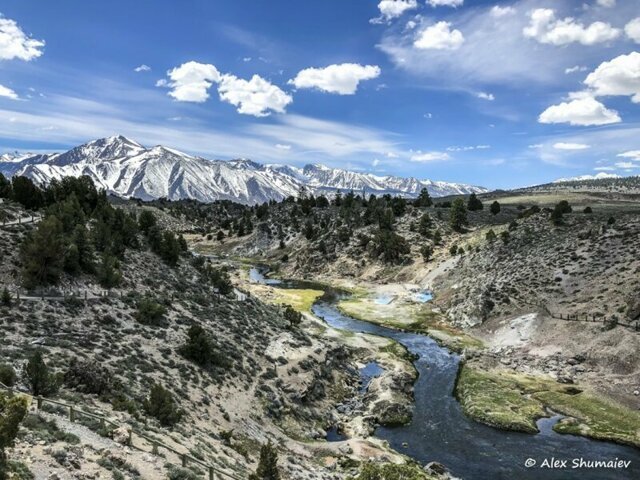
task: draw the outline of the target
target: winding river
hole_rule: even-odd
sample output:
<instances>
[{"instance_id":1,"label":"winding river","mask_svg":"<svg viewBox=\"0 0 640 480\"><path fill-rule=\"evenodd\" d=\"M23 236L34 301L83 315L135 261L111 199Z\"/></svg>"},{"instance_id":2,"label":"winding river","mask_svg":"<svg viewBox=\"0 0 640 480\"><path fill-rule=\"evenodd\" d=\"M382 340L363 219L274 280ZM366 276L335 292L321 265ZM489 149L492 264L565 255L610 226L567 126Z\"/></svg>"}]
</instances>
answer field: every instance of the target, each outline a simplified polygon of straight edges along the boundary
<instances>
[{"instance_id":1,"label":"winding river","mask_svg":"<svg viewBox=\"0 0 640 480\"><path fill-rule=\"evenodd\" d=\"M542 418L538 423L540 434L530 434L505 431L486 426L470 419L463 414L461 407L452 394L460 358L425 335L402 332L345 316L337 309L337 303L349 294L321 286L325 292L312 307L313 313L335 328L378 335L396 340L419 357L414 364L420 376L414 386L415 406L412 421L406 426L390 428L378 427L374 435L388 441L394 449L411 457L423 464L434 461L444 464L454 476L467 480L523 480L558 479L603 480L640 479L640 450L627 446L593 440L583 437L555 433L551 427L560 417ZM252 281L264 282L283 288L320 288L307 282L269 280L258 269L251 269ZM628 468L572 468L581 459L588 461L630 461ZM567 461L566 467L548 468L542 466L545 460ZM534 466L526 467L527 460L536 462Z\"/></svg>"}]
</instances>

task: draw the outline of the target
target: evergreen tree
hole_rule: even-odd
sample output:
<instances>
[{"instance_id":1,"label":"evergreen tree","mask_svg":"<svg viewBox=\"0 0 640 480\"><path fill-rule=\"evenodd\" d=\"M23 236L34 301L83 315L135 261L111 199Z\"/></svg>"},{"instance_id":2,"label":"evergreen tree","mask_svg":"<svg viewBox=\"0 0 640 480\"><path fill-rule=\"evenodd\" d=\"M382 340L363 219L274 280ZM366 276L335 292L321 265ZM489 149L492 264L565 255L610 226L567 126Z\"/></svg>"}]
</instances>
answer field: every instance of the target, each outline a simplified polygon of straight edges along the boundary
<instances>
[{"instance_id":1,"label":"evergreen tree","mask_svg":"<svg viewBox=\"0 0 640 480\"><path fill-rule=\"evenodd\" d=\"M451 228L457 231L461 231L468 223L466 210L465 205L463 199L459 198L453 202L450 211L450 216L449 221Z\"/></svg>"},{"instance_id":2,"label":"evergreen tree","mask_svg":"<svg viewBox=\"0 0 640 480\"><path fill-rule=\"evenodd\" d=\"M105 252L102 256L102 260L97 271L98 279L101 286L108 289L116 287L120 285L122 281L122 274L119 269L119 263L117 258Z\"/></svg>"},{"instance_id":3,"label":"evergreen tree","mask_svg":"<svg viewBox=\"0 0 640 480\"><path fill-rule=\"evenodd\" d=\"M21 247L21 258L23 266L23 283L27 288L57 283L61 274L64 261L64 255L66 247L62 231L62 223L54 216L49 216L40 222L36 231L25 240Z\"/></svg>"},{"instance_id":4,"label":"evergreen tree","mask_svg":"<svg viewBox=\"0 0 640 480\"><path fill-rule=\"evenodd\" d=\"M278 455L276 447L270 441L266 444L262 445L260 452L260 457L258 466L256 472L249 476L249 480L280 480L281 478L277 465L278 459Z\"/></svg>"},{"instance_id":5,"label":"evergreen tree","mask_svg":"<svg viewBox=\"0 0 640 480\"><path fill-rule=\"evenodd\" d=\"M416 207L429 207L433 205L433 202L427 189L423 188L414 203Z\"/></svg>"},{"instance_id":6,"label":"evergreen tree","mask_svg":"<svg viewBox=\"0 0 640 480\"><path fill-rule=\"evenodd\" d=\"M301 323L303 318L302 314L289 305L286 305L284 309L284 318L288 321L291 328L297 326Z\"/></svg>"},{"instance_id":7,"label":"evergreen tree","mask_svg":"<svg viewBox=\"0 0 640 480\"><path fill-rule=\"evenodd\" d=\"M173 266L177 265L181 252L181 248L179 243L173 232L168 231L164 231L162 237L162 241L160 247L160 256L168 265Z\"/></svg>"},{"instance_id":8,"label":"evergreen tree","mask_svg":"<svg viewBox=\"0 0 640 480\"><path fill-rule=\"evenodd\" d=\"M491 229L486 233L485 237L486 239L489 243L493 243L496 239L497 237L493 229Z\"/></svg>"},{"instance_id":9,"label":"evergreen tree","mask_svg":"<svg viewBox=\"0 0 640 480\"><path fill-rule=\"evenodd\" d=\"M149 228L147 235L147 240L149 244L151 251L159 255L162 249L163 237L161 229L157 226L153 226Z\"/></svg>"},{"instance_id":10,"label":"evergreen tree","mask_svg":"<svg viewBox=\"0 0 640 480\"><path fill-rule=\"evenodd\" d=\"M378 220L379 228L382 230L386 230L390 231L393 230L393 226L395 222L395 217L392 209L386 207L381 213Z\"/></svg>"},{"instance_id":11,"label":"evergreen tree","mask_svg":"<svg viewBox=\"0 0 640 480\"><path fill-rule=\"evenodd\" d=\"M89 240L89 235L85 226L83 225L76 225L72 238L73 243L77 249L78 255L78 261L81 269L87 273L92 273L95 268L93 257L94 254L92 246Z\"/></svg>"},{"instance_id":12,"label":"evergreen tree","mask_svg":"<svg viewBox=\"0 0 640 480\"><path fill-rule=\"evenodd\" d=\"M31 393L35 396L46 396L56 392L58 387L56 379L54 375L50 373L49 369L44 360L42 352L39 348L30 357L24 370L25 381L29 387Z\"/></svg>"},{"instance_id":13,"label":"evergreen tree","mask_svg":"<svg viewBox=\"0 0 640 480\"><path fill-rule=\"evenodd\" d=\"M433 248L430 244L426 244L421 247L420 252L422 256L425 263L429 261L431 258L433 254Z\"/></svg>"},{"instance_id":14,"label":"evergreen tree","mask_svg":"<svg viewBox=\"0 0 640 480\"><path fill-rule=\"evenodd\" d=\"M158 384L154 384L147 399L143 403L144 410L149 415L157 419L162 426L171 427L179 422L182 416L182 411L180 411L170 392Z\"/></svg>"},{"instance_id":15,"label":"evergreen tree","mask_svg":"<svg viewBox=\"0 0 640 480\"><path fill-rule=\"evenodd\" d=\"M9 291L6 286L2 289L2 293L0 297L0 302L3 306L10 307L12 303L12 297Z\"/></svg>"},{"instance_id":16,"label":"evergreen tree","mask_svg":"<svg viewBox=\"0 0 640 480\"><path fill-rule=\"evenodd\" d=\"M217 239L220 243L225 237L225 235L223 231L221 230L219 230L217 234Z\"/></svg>"},{"instance_id":17,"label":"evergreen tree","mask_svg":"<svg viewBox=\"0 0 640 480\"><path fill-rule=\"evenodd\" d=\"M497 215L501 210L501 206L499 202L498 201L494 201L491 205L490 207L490 211L493 215Z\"/></svg>"},{"instance_id":18,"label":"evergreen tree","mask_svg":"<svg viewBox=\"0 0 640 480\"><path fill-rule=\"evenodd\" d=\"M381 257L384 262L389 263L397 262L402 259L402 257L410 252L410 249L405 238L391 231L380 229L373 239L373 244L374 246L371 252L374 257Z\"/></svg>"},{"instance_id":19,"label":"evergreen tree","mask_svg":"<svg viewBox=\"0 0 640 480\"><path fill-rule=\"evenodd\" d=\"M12 180L12 199L21 204L28 209L38 209L44 205L44 200L42 192L33 182L31 179L23 176L15 176Z\"/></svg>"},{"instance_id":20,"label":"evergreen tree","mask_svg":"<svg viewBox=\"0 0 640 480\"><path fill-rule=\"evenodd\" d=\"M148 210L143 210L140 214L138 218L138 224L140 229L144 234L148 234L149 230L157 225L157 221L156 217L152 211Z\"/></svg>"},{"instance_id":21,"label":"evergreen tree","mask_svg":"<svg viewBox=\"0 0 640 480\"><path fill-rule=\"evenodd\" d=\"M421 235L426 237L429 236L430 230L431 225L432 227L432 221L430 216L426 213L424 213L421 217L419 222L418 231Z\"/></svg>"},{"instance_id":22,"label":"evergreen tree","mask_svg":"<svg viewBox=\"0 0 640 480\"><path fill-rule=\"evenodd\" d=\"M482 210L483 206L482 202L478 199L475 193L471 193L471 194L468 200L468 204L467 207L469 211L475 211Z\"/></svg>"},{"instance_id":23,"label":"evergreen tree","mask_svg":"<svg viewBox=\"0 0 640 480\"><path fill-rule=\"evenodd\" d=\"M68 273L73 275L80 271L79 251L75 244L72 243L68 245L64 255L63 266L64 271Z\"/></svg>"},{"instance_id":24,"label":"evergreen tree","mask_svg":"<svg viewBox=\"0 0 640 480\"><path fill-rule=\"evenodd\" d=\"M186 343L179 348L179 353L189 360L206 369L218 366L225 367L230 365L230 361L219 353L213 340L203 327L199 325L192 325L187 332L188 337Z\"/></svg>"},{"instance_id":25,"label":"evergreen tree","mask_svg":"<svg viewBox=\"0 0 640 480\"><path fill-rule=\"evenodd\" d=\"M306 239L310 240L314 237L315 233L315 232L312 220L308 220L305 224L305 229L304 234Z\"/></svg>"},{"instance_id":26,"label":"evergreen tree","mask_svg":"<svg viewBox=\"0 0 640 480\"><path fill-rule=\"evenodd\" d=\"M6 449L12 447L15 439L18 433L19 427L27 412L27 399L23 396L11 396L5 393L0 393L0 480L4 480L10 478L9 466L6 453Z\"/></svg>"},{"instance_id":27,"label":"evergreen tree","mask_svg":"<svg viewBox=\"0 0 640 480\"><path fill-rule=\"evenodd\" d=\"M12 197L12 186L10 181L1 173L0 174L0 198L8 199Z\"/></svg>"}]
</instances>

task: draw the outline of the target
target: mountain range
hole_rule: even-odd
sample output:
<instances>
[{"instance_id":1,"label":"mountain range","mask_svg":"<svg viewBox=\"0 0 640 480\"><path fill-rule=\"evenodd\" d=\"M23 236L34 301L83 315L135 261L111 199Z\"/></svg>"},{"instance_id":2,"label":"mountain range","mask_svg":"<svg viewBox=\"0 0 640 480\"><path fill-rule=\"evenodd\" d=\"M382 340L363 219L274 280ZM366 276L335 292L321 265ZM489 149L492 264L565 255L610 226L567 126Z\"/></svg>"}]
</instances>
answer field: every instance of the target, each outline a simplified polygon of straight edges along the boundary
<instances>
[{"instance_id":1,"label":"mountain range","mask_svg":"<svg viewBox=\"0 0 640 480\"><path fill-rule=\"evenodd\" d=\"M310 164L301 168L283 165L262 164L246 159L239 159L227 161L205 159L162 146L148 148L123 136L114 136L89 142L62 153L39 154L9 153L0 156L0 173L8 177L16 175L27 176L41 185L66 176L88 175L98 187L118 196L147 200L165 197L172 200L189 198L205 202L225 199L247 204L254 204L299 195L303 190L310 194L335 194L338 190L378 195L387 194L416 197L424 187L435 197L450 195L487 192L486 188L462 184L389 176L382 176L333 168L318 164Z\"/></svg>"}]
</instances>

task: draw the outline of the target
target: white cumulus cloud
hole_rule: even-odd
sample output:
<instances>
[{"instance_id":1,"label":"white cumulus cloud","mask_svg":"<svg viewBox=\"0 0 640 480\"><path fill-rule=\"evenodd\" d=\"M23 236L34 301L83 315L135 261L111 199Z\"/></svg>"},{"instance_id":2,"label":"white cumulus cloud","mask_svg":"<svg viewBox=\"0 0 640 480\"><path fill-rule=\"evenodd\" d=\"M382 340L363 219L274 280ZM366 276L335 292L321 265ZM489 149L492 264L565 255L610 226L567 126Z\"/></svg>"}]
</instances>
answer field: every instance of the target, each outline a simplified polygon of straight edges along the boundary
<instances>
[{"instance_id":1,"label":"white cumulus cloud","mask_svg":"<svg viewBox=\"0 0 640 480\"><path fill-rule=\"evenodd\" d=\"M509 6L501 7L503 6L496 5L492 7L490 11L490 15L496 18L500 18L509 15L514 14L516 11L513 7Z\"/></svg>"},{"instance_id":2,"label":"white cumulus cloud","mask_svg":"<svg viewBox=\"0 0 640 480\"><path fill-rule=\"evenodd\" d=\"M495 100L495 96L493 94L484 92L480 92L475 95L478 97L478 98L486 100L491 101Z\"/></svg>"},{"instance_id":3,"label":"white cumulus cloud","mask_svg":"<svg viewBox=\"0 0 640 480\"><path fill-rule=\"evenodd\" d=\"M576 143L558 142L554 144L553 143L553 148L560 150L580 150L589 149L591 145Z\"/></svg>"},{"instance_id":4,"label":"white cumulus cloud","mask_svg":"<svg viewBox=\"0 0 640 480\"><path fill-rule=\"evenodd\" d=\"M451 30L451 22L441 21L426 28L420 32L417 38L414 42L414 46L418 49L423 50L456 50L461 47L464 42L464 36L459 30L455 29Z\"/></svg>"},{"instance_id":5,"label":"white cumulus cloud","mask_svg":"<svg viewBox=\"0 0 640 480\"><path fill-rule=\"evenodd\" d=\"M571 125L579 126L602 125L615 123L619 123L621 120L618 114L615 110L608 109L593 97L585 97L572 100L548 107L545 111L540 114L538 121L545 124L567 123Z\"/></svg>"},{"instance_id":6,"label":"white cumulus cloud","mask_svg":"<svg viewBox=\"0 0 640 480\"><path fill-rule=\"evenodd\" d=\"M134 71L139 73L140 72L146 72L151 71L151 68L145 64L142 64L135 68L134 67Z\"/></svg>"},{"instance_id":7,"label":"white cumulus cloud","mask_svg":"<svg viewBox=\"0 0 640 480\"><path fill-rule=\"evenodd\" d=\"M633 52L627 55L621 55L609 61L603 62L591 73L585 79L584 83L591 88L595 96L632 96L633 103L640 103L640 52Z\"/></svg>"},{"instance_id":8,"label":"white cumulus cloud","mask_svg":"<svg viewBox=\"0 0 640 480\"><path fill-rule=\"evenodd\" d=\"M554 9L539 8L530 12L530 24L522 30L525 37L534 39L540 43L556 45L564 45L577 42L586 45L592 45L616 39L620 36L621 31L607 23L598 21L587 26L578 22L573 18L569 17L562 19L556 19Z\"/></svg>"},{"instance_id":9,"label":"white cumulus cloud","mask_svg":"<svg viewBox=\"0 0 640 480\"><path fill-rule=\"evenodd\" d=\"M208 91L212 84L221 81L221 74L215 66L210 64L204 64L193 61L189 61L167 72L170 81L161 80L155 85L160 86L167 86L172 89L168 94L178 101L185 102L192 102L201 103L206 101L209 97Z\"/></svg>"},{"instance_id":10,"label":"white cumulus cloud","mask_svg":"<svg viewBox=\"0 0 640 480\"><path fill-rule=\"evenodd\" d=\"M433 152L422 152L418 151L413 153L410 159L413 162L424 163L449 160L451 158L449 154L445 152L431 151Z\"/></svg>"},{"instance_id":11,"label":"white cumulus cloud","mask_svg":"<svg viewBox=\"0 0 640 480\"><path fill-rule=\"evenodd\" d=\"M577 66L570 67L565 69L564 73L567 74L569 74L577 72L583 72L587 70L587 67L583 66L575 65Z\"/></svg>"},{"instance_id":12,"label":"white cumulus cloud","mask_svg":"<svg viewBox=\"0 0 640 480\"><path fill-rule=\"evenodd\" d=\"M614 7L616 4L616 0L597 0L597 4L604 7L609 8Z\"/></svg>"},{"instance_id":13,"label":"white cumulus cloud","mask_svg":"<svg viewBox=\"0 0 640 480\"><path fill-rule=\"evenodd\" d=\"M372 19L370 23L380 23L384 21L388 21L401 16L404 13L409 10L415 9L418 7L417 0L381 0L378 5L378 8L380 12L380 17Z\"/></svg>"},{"instance_id":14,"label":"white cumulus cloud","mask_svg":"<svg viewBox=\"0 0 640 480\"><path fill-rule=\"evenodd\" d=\"M42 49L45 45L44 40L37 40L27 36L15 21L10 19L0 17L0 60L7 60L18 59L28 61L39 57L43 54Z\"/></svg>"},{"instance_id":15,"label":"white cumulus cloud","mask_svg":"<svg viewBox=\"0 0 640 480\"><path fill-rule=\"evenodd\" d=\"M626 169L640 168L640 165L630 162L617 162L614 164L617 168Z\"/></svg>"},{"instance_id":16,"label":"white cumulus cloud","mask_svg":"<svg viewBox=\"0 0 640 480\"><path fill-rule=\"evenodd\" d=\"M292 97L273 84L258 75L254 75L249 81L241 79L233 75L226 74L222 76L218 89L221 100L229 103L237 107L238 113L262 117L270 115L271 112L284 113L286 106L293 101Z\"/></svg>"},{"instance_id":17,"label":"white cumulus cloud","mask_svg":"<svg viewBox=\"0 0 640 480\"><path fill-rule=\"evenodd\" d=\"M625 32L628 37L637 43L640 43L640 17L639 17L632 20L626 24L625 28Z\"/></svg>"},{"instance_id":18,"label":"white cumulus cloud","mask_svg":"<svg viewBox=\"0 0 640 480\"><path fill-rule=\"evenodd\" d=\"M291 145L287 144L276 144L275 147L280 150L284 150L287 151L292 149Z\"/></svg>"},{"instance_id":19,"label":"white cumulus cloud","mask_svg":"<svg viewBox=\"0 0 640 480\"><path fill-rule=\"evenodd\" d=\"M2 85L0 85L0 97L4 97L9 98L14 100L18 99L18 94L17 96L16 92L9 88Z\"/></svg>"},{"instance_id":20,"label":"white cumulus cloud","mask_svg":"<svg viewBox=\"0 0 640 480\"><path fill-rule=\"evenodd\" d=\"M443 6L456 7L463 5L464 1L465 0L427 0L427 3L433 7Z\"/></svg>"},{"instance_id":21,"label":"white cumulus cloud","mask_svg":"<svg viewBox=\"0 0 640 480\"><path fill-rule=\"evenodd\" d=\"M342 64L336 64L323 68L308 68L300 71L293 80L292 78L288 83L293 85L297 88L315 88L325 92L347 95L355 94L359 84L362 81L373 79L379 76L381 72L380 67L373 65L363 65L352 63L344 63Z\"/></svg>"},{"instance_id":22,"label":"white cumulus cloud","mask_svg":"<svg viewBox=\"0 0 640 480\"><path fill-rule=\"evenodd\" d=\"M627 151L619 154L616 156L624 158L629 158L633 160L640 161L640 150L630 150L632 151Z\"/></svg>"}]
</instances>

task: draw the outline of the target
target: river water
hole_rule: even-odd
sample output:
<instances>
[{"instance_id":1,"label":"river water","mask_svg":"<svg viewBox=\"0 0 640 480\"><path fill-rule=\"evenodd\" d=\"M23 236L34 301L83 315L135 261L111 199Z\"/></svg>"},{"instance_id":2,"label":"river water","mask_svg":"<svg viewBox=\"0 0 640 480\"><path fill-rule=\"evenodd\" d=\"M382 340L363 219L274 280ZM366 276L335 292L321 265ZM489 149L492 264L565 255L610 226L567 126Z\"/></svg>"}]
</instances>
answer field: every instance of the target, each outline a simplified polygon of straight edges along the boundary
<instances>
[{"instance_id":1,"label":"river water","mask_svg":"<svg viewBox=\"0 0 640 480\"><path fill-rule=\"evenodd\" d=\"M291 281L280 282L268 280L273 286L285 288L321 288L326 292L312 307L313 313L335 328L378 335L396 340L418 357L414 364L420 376L414 386L415 404L413 418L409 425L391 428L378 427L375 436L387 440L393 448L424 464L434 461L444 464L454 476L467 480L547 480L603 480L640 479L640 449L576 436L556 434L551 427L559 417L539 420L540 434L530 434L505 431L486 426L467 418L453 395L454 386L460 358L425 335L402 332L355 319L341 314L336 304L348 294L305 282ZM630 461L628 468L572 468L581 460ZM265 278L259 270L251 269L251 280L264 282ZM545 459L549 463L556 461L557 468L545 468ZM529 467L524 465L533 461L536 465ZM560 466L560 461L566 461L566 467Z\"/></svg>"}]
</instances>

